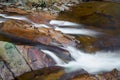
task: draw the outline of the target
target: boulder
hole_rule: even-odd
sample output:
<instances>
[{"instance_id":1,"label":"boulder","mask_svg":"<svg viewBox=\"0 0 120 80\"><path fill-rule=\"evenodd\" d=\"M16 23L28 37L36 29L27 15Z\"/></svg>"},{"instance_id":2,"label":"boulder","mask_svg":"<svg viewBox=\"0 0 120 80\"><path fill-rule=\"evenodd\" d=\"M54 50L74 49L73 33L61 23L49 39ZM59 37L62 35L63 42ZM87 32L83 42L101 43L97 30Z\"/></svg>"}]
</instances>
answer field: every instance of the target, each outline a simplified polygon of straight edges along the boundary
<instances>
[{"instance_id":1,"label":"boulder","mask_svg":"<svg viewBox=\"0 0 120 80\"><path fill-rule=\"evenodd\" d=\"M42 50L38 47L32 46L16 45L15 45L11 43L0 41L0 46L1 44L0 49L0 75L2 79L7 80L15 79L16 77L21 75L27 72L40 69L45 67L49 67L55 65L55 63L52 58L41 51L39 50Z\"/></svg>"},{"instance_id":2,"label":"boulder","mask_svg":"<svg viewBox=\"0 0 120 80\"><path fill-rule=\"evenodd\" d=\"M16 49L15 45L11 44L12 43L4 42L0 41L0 46L1 44L0 49L0 56L2 60L3 61L6 63L3 63L3 67L4 65L6 69L7 67L6 72L8 69L8 73L4 72L4 68L1 67L0 69L2 70L1 75L3 75L3 79L5 75L6 77L7 73L9 78L10 75L11 79L13 75L13 77L14 77L18 76L26 72L31 71L25 60L23 58L19 53L20 52ZM11 74L12 72L12 75L12 76L11 76L10 72Z\"/></svg>"},{"instance_id":3,"label":"boulder","mask_svg":"<svg viewBox=\"0 0 120 80\"><path fill-rule=\"evenodd\" d=\"M30 27L26 28L26 24L24 22L13 20L9 20L5 22L4 22L1 27L0 31L4 32L2 33L7 33L7 34L12 36L12 35L17 37L33 41L34 42L39 42L46 45L51 45L49 44L55 43L64 45L67 44L74 43L76 42L72 41L73 40L69 38L60 32L59 31L55 31L54 29L49 28L45 28L39 27L41 28L35 29Z\"/></svg>"},{"instance_id":4,"label":"boulder","mask_svg":"<svg viewBox=\"0 0 120 80\"><path fill-rule=\"evenodd\" d=\"M52 58L41 51L39 47L28 46L18 45L16 46L18 50L19 50L21 54L24 58L31 68L33 70L37 70L41 68L47 67L55 65L55 63Z\"/></svg>"}]
</instances>

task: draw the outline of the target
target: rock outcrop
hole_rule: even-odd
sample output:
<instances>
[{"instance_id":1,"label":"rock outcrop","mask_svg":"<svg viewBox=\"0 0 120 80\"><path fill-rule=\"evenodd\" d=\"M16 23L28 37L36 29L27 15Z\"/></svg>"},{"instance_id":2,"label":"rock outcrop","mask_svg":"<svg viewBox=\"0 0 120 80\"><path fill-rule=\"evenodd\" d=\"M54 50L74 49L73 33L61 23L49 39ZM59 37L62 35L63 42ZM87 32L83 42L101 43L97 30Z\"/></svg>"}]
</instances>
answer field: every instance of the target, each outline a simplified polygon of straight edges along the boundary
<instances>
[{"instance_id":1,"label":"rock outcrop","mask_svg":"<svg viewBox=\"0 0 120 80\"><path fill-rule=\"evenodd\" d=\"M16 45L15 45L11 43L5 42L0 41L0 46L1 44L0 49L0 75L2 79L8 80L15 79L15 77L19 76L24 73L27 72L40 69L40 68L47 67L54 65L55 63L52 59L51 57L40 51L41 50L37 47L30 46Z\"/></svg>"},{"instance_id":2,"label":"rock outcrop","mask_svg":"<svg viewBox=\"0 0 120 80\"><path fill-rule=\"evenodd\" d=\"M2 24L1 28L0 29L1 32L6 33L9 35L11 35L21 38L27 39L34 42L39 42L46 45L49 45L53 43L62 44L67 44L74 43L74 41L71 41L73 40L69 38L65 36L65 35L58 31L53 30L55 29L49 28L41 28L43 27L37 28L31 28L29 24L25 24L25 23L21 21L9 20L3 23ZM25 26L29 26L28 28Z\"/></svg>"},{"instance_id":3,"label":"rock outcrop","mask_svg":"<svg viewBox=\"0 0 120 80\"><path fill-rule=\"evenodd\" d=\"M57 55L66 62L72 59L70 55L67 51L56 46L57 45L62 45L60 46L68 45L72 43L75 44L75 42L70 38L63 34L59 31L55 31L54 29L50 28L41 28L43 27L38 28L32 27L31 24L24 21L14 20L8 20L0 24L0 40L1 38L0 45L0 75L2 79L9 80L14 79L18 76L19 76L24 73L27 72L40 69L41 68L52 66L53 66L56 64L54 60L48 55L47 55L40 50L42 49L46 49L55 52L56 54ZM8 42L3 42L6 41Z\"/></svg>"}]
</instances>

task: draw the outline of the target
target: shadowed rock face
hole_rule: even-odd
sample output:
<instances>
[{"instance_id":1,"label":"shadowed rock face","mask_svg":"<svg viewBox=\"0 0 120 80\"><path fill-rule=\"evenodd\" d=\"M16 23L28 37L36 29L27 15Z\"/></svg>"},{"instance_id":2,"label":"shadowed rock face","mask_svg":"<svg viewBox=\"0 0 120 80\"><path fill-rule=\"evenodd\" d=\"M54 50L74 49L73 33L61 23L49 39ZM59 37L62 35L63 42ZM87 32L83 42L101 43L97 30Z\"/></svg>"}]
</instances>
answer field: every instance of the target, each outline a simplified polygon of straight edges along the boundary
<instances>
[{"instance_id":1,"label":"shadowed rock face","mask_svg":"<svg viewBox=\"0 0 120 80\"><path fill-rule=\"evenodd\" d=\"M119 16L120 10L119 11L120 6L119 3L111 2L89 2L85 3L81 3L76 6L72 7L71 10L63 12L59 14L58 19L66 20L76 22L82 24L86 26L85 28L90 28L88 29L94 30L98 32L99 32L103 33L95 37L85 36L83 36L79 35L75 36L77 40L78 40L82 43L78 44L78 47L83 49L84 51L91 52L99 50L118 50L120 46L119 40L120 40L119 38L120 34L120 14Z\"/></svg>"},{"instance_id":2,"label":"shadowed rock face","mask_svg":"<svg viewBox=\"0 0 120 80\"><path fill-rule=\"evenodd\" d=\"M81 3L78 5L74 7L72 7L70 11L67 11L59 14L61 15L57 18L60 19L62 19L76 22L81 23L86 25L95 26L98 28L110 29L114 29L119 28L120 22L119 24L120 20L120 14L119 16L120 10L119 11L120 7L119 3L107 2L90 2L86 3Z\"/></svg>"}]
</instances>

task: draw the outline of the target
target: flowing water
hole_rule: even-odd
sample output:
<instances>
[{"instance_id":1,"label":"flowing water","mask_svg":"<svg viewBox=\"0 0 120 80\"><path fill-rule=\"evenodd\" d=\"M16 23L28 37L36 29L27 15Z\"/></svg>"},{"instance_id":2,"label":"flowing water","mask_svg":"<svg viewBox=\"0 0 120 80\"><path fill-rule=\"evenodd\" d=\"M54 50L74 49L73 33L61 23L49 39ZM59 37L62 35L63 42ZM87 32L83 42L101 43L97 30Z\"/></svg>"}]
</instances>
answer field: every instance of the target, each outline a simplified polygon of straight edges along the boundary
<instances>
[{"instance_id":1,"label":"flowing water","mask_svg":"<svg viewBox=\"0 0 120 80\"><path fill-rule=\"evenodd\" d=\"M48 50L42 50L45 54L49 55L56 63L56 66L60 66L64 68L66 72L76 71L82 69L83 69L89 73L92 74L97 74L103 72L107 72L111 71L116 68L117 69L120 71L120 53L119 49L114 51L109 50L105 51L104 50L96 51L91 53L85 52L77 47L69 46L64 46L66 47L61 47L67 50L74 59L73 61L69 61L68 63L65 62L56 55L55 54L55 53ZM100 30L87 28L89 27L82 24L72 22L63 20L52 20L48 23L56 30L58 30L64 33L64 34L68 34L81 37L84 36L89 38L94 37L97 39L98 38L99 40L97 40L99 44L100 43L105 43L101 41L99 41L105 37L101 37L101 36L106 36L103 34L107 34L102 30L102 31ZM47 27L52 28L48 25L44 24L38 24L31 21L26 17L24 16L12 16L4 14L0 14L0 23L5 21L9 19L25 20L26 21L30 23L36 27ZM113 43L114 45L114 39L111 43L111 44ZM91 45L89 46L93 47L95 46ZM108 42L110 41L107 38ZM105 44L101 45L104 46L104 45ZM109 30L108 33L109 35ZM112 36L114 36L113 34ZM119 41L118 39L117 41ZM88 41L89 43L89 40Z\"/></svg>"},{"instance_id":2,"label":"flowing water","mask_svg":"<svg viewBox=\"0 0 120 80\"><path fill-rule=\"evenodd\" d=\"M53 53L49 51L42 51L45 52L47 54L49 54L56 62L58 66L64 67L67 72L76 71L82 69L86 70L87 72L91 74L95 74L103 72L107 72L112 70L116 68L116 69L120 70L120 61L119 63L120 57L120 51L110 52L112 51L106 51L108 52L103 51L97 52L93 54L86 53L75 48L76 47L70 47L70 46L66 48L68 51L69 49L69 51L71 55L75 60L76 61L71 61L67 63L60 63L63 62L61 59L56 56L51 56L55 53Z\"/></svg>"}]
</instances>

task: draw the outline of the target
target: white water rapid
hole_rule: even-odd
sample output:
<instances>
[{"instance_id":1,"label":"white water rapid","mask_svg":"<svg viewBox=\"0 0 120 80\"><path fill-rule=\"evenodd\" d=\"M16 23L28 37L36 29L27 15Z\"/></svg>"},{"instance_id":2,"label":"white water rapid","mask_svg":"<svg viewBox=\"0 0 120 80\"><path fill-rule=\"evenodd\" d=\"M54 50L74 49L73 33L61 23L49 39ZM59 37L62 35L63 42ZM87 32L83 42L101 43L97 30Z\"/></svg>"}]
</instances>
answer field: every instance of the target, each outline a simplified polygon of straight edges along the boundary
<instances>
[{"instance_id":1,"label":"white water rapid","mask_svg":"<svg viewBox=\"0 0 120 80\"><path fill-rule=\"evenodd\" d=\"M110 71L114 69L115 68L119 70L120 70L120 51L112 52L97 52L93 54L89 54L81 51L77 49L74 47L66 46L68 47L64 47L64 49L68 50L72 57L72 58L76 59L74 61L70 61L67 63L66 63L57 56L52 52L47 50L41 50L45 53L53 58L53 60L55 60L57 64L57 66L60 66L65 68L67 72L75 71L76 70L83 69L87 71L89 73L94 74L102 72ZM94 36L100 33L92 30L91 30L83 28L84 27L83 25L70 22L66 21L52 20L48 23L51 25L56 29L54 30L58 30L66 34L77 34L81 35ZM0 22L3 22L9 19L11 19L24 20L29 22L36 27L47 27L51 28L48 25L44 24L38 24L31 21L24 16L9 16L5 14L0 14L0 16L3 18L0 18ZM60 27L63 26L68 26L67 28L65 27Z\"/></svg>"},{"instance_id":2,"label":"white water rapid","mask_svg":"<svg viewBox=\"0 0 120 80\"><path fill-rule=\"evenodd\" d=\"M75 23L67 21L56 20L52 20L48 23L52 26L54 26L52 27L56 29L54 30L58 30L64 33L65 34L71 34L78 35L76 34L83 35L92 36L96 36L96 35L101 33L88 29L83 29L84 26L80 24ZM35 23L28 19L27 17L23 16L12 16L4 14L0 14L0 16L7 20L7 19L11 19L22 20L26 21L32 24L32 26L36 27L40 27L51 28L51 27L45 24L41 24ZM3 20L1 18L0 23L3 22L6 20L1 21ZM61 26L67 26L67 28L62 27L61 29Z\"/></svg>"},{"instance_id":3,"label":"white water rapid","mask_svg":"<svg viewBox=\"0 0 120 80\"><path fill-rule=\"evenodd\" d=\"M68 50L73 58L75 59L75 61L71 61L67 63L61 63L62 60L55 55L53 56L50 55L55 53L50 52L52 54L49 54L49 52L50 51L44 52L51 56L56 62L58 66L64 67L67 72L75 71L78 70L83 69L89 73L91 74L95 74L103 72L108 72L116 68L116 69L120 70L120 51L112 52L97 52L93 54L83 52L79 50L74 47L67 47L66 50ZM55 58L57 59L54 59Z\"/></svg>"}]
</instances>

